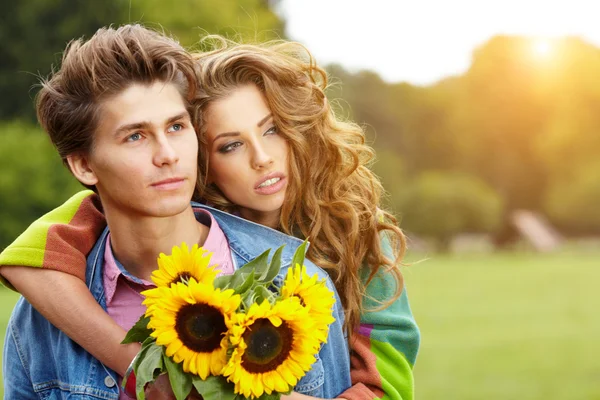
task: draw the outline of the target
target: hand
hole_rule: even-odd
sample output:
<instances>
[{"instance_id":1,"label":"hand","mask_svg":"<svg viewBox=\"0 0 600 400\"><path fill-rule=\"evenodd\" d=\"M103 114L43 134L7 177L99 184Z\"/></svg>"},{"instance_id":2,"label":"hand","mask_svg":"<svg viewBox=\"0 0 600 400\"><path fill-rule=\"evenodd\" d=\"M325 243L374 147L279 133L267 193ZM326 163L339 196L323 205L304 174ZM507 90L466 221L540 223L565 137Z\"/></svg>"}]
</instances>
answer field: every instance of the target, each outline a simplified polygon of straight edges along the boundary
<instances>
[{"instance_id":1,"label":"hand","mask_svg":"<svg viewBox=\"0 0 600 400\"><path fill-rule=\"evenodd\" d=\"M293 392L288 395L283 395L281 396L281 400L326 400L324 399L323 399L298 393L297 392ZM336 399L332 399L335 400L347 400L342 398L338 398Z\"/></svg>"},{"instance_id":2,"label":"hand","mask_svg":"<svg viewBox=\"0 0 600 400\"><path fill-rule=\"evenodd\" d=\"M177 400L173 392L170 384L169 379L167 374L160 374L154 382L147 384L145 391L145 395L148 400Z\"/></svg>"},{"instance_id":3,"label":"hand","mask_svg":"<svg viewBox=\"0 0 600 400\"><path fill-rule=\"evenodd\" d=\"M150 383L146 386L145 393L147 400L177 400L173 393L171 385L167 373L160 375L154 382ZM193 387L191 392L188 396L186 400L203 400L202 396Z\"/></svg>"}]
</instances>

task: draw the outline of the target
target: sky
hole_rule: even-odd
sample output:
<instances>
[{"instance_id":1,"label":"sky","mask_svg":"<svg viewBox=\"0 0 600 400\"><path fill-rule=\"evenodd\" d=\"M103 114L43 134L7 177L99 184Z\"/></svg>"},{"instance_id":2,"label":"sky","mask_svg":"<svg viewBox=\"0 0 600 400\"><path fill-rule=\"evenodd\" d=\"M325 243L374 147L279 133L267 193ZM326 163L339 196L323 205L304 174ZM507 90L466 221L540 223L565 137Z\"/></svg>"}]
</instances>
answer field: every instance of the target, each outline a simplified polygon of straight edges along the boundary
<instances>
[{"instance_id":1,"label":"sky","mask_svg":"<svg viewBox=\"0 0 600 400\"><path fill-rule=\"evenodd\" d=\"M363 69L375 70L388 82L409 82L416 85L428 85L448 76L460 74L468 69L473 51L494 36L500 34L519 35L550 39L563 36L578 36L600 48L600 0L390 0L281 0L276 11L286 20L288 37L306 45L320 64L337 63L353 72Z\"/></svg>"}]
</instances>

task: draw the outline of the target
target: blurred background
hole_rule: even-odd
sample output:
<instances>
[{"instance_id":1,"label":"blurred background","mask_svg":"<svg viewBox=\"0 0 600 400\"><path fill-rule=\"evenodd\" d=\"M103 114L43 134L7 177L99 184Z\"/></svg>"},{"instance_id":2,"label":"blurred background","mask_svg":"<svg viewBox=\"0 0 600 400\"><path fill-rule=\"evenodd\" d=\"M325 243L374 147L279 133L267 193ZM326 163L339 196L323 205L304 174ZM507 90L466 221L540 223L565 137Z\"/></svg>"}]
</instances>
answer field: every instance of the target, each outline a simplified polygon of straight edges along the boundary
<instances>
[{"instance_id":1,"label":"blurred background","mask_svg":"<svg viewBox=\"0 0 600 400\"><path fill-rule=\"evenodd\" d=\"M373 167L388 192L385 202L409 237L410 248L404 273L414 313L422 331L422 345L415 369L417 399L600 399L600 361L600 322L597 317L600 299L595 290L600 277L600 35L596 17L600 8L594 1L465 1L424 0L417 2L314 0L180 0L169 2L154 0L105 0L101 3L78 0L2 1L0 43L0 250L14 240L29 224L81 188L65 168L36 122L33 104L39 78L48 74L70 39L90 36L101 26L137 21L170 32L186 46L193 46L204 33L217 33L249 41L283 38L302 41L330 73L329 95L339 114L363 125L377 154ZM0 338L17 295L0 288Z\"/></svg>"}]
</instances>

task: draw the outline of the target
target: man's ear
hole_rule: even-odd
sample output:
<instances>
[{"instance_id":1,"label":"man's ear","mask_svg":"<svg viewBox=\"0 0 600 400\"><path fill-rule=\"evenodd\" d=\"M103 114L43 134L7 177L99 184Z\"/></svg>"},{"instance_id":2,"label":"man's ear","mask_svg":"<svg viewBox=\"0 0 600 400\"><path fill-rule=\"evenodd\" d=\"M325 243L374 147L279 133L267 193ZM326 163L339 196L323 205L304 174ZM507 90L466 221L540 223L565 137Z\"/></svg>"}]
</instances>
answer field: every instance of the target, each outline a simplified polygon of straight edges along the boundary
<instances>
[{"instance_id":1,"label":"man's ear","mask_svg":"<svg viewBox=\"0 0 600 400\"><path fill-rule=\"evenodd\" d=\"M67 161L72 172L75 177L82 183L89 186L93 186L97 184L98 180L88 160L87 156L80 154L73 154L68 156L67 157Z\"/></svg>"}]
</instances>

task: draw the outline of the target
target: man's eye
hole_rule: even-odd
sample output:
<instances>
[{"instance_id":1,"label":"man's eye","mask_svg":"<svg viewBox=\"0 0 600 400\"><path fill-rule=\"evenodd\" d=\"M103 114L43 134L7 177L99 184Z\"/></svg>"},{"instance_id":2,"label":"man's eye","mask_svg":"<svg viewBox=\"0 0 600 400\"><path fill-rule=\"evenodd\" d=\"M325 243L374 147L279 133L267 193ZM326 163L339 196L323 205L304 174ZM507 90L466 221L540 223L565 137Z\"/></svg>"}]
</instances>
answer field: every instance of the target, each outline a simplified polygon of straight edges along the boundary
<instances>
[{"instance_id":1,"label":"man's eye","mask_svg":"<svg viewBox=\"0 0 600 400\"><path fill-rule=\"evenodd\" d=\"M135 133L127 137L127 141L129 142L133 142L138 141L142 138L142 135L138 132Z\"/></svg>"},{"instance_id":2,"label":"man's eye","mask_svg":"<svg viewBox=\"0 0 600 400\"><path fill-rule=\"evenodd\" d=\"M183 124L177 123L178 124L174 124L169 128L169 132L175 132L183 130L184 128Z\"/></svg>"}]
</instances>

